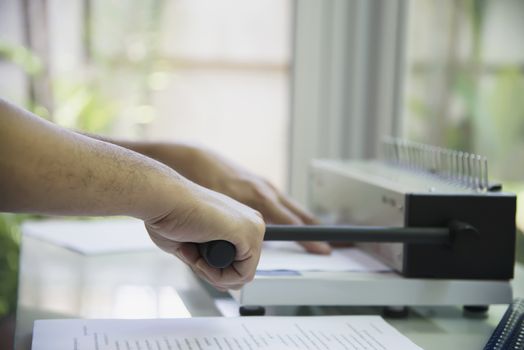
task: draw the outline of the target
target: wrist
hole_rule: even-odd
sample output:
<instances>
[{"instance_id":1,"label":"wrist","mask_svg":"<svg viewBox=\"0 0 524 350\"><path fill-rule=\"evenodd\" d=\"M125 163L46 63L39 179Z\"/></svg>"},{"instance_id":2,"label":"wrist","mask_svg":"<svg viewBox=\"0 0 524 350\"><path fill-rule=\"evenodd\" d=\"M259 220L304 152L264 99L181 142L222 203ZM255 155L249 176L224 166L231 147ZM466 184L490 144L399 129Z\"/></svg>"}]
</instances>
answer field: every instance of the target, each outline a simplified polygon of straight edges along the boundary
<instances>
[{"instance_id":1,"label":"wrist","mask_svg":"<svg viewBox=\"0 0 524 350\"><path fill-rule=\"evenodd\" d=\"M190 195L184 186L173 182L160 186L158 191L152 196L152 201L148 201L140 210L140 214L136 217L142 220L147 224L154 224L171 215L180 216L187 212L190 212L192 205L190 205L191 199Z\"/></svg>"},{"instance_id":2,"label":"wrist","mask_svg":"<svg viewBox=\"0 0 524 350\"><path fill-rule=\"evenodd\" d=\"M206 167L206 153L205 149L197 145L182 143L169 143L167 144L156 144L152 150L151 157L152 157L167 165L183 176L191 181L208 188L212 176Z\"/></svg>"}]
</instances>

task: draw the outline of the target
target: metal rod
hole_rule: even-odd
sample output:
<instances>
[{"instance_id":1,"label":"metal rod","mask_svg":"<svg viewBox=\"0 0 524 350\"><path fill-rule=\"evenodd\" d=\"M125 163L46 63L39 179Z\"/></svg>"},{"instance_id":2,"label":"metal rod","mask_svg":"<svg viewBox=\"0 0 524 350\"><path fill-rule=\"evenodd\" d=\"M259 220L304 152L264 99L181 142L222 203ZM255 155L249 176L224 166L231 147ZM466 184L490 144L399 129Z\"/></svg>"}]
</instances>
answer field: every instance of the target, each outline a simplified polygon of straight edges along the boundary
<instances>
[{"instance_id":1,"label":"metal rod","mask_svg":"<svg viewBox=\"0 0 524 350\"><path fill-rule=\"evenodd\" d=\"M305 226L283 225L267 225L264 240L269 241L325 241L348 242L395 242L425 244L445 244L450 242L450 230L446 227L395 227L335 225L330 226L322 225Z\"/></svg>"}]
</instances>

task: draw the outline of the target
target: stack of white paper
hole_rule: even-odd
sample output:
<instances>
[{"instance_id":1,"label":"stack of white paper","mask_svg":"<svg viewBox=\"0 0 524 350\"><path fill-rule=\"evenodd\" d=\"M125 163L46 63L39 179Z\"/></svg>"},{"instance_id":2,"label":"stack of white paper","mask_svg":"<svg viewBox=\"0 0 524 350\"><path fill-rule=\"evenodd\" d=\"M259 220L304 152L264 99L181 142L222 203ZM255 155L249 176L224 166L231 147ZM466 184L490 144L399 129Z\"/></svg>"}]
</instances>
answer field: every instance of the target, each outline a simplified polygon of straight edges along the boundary
<instances>
[{"instance_id":1,"label":"stack of white paper","mask_svg":"<svg viewBox=\"0 0 524 350\"><path fill-rule=\"evenodd\" d=\"M32 350L70 350L74 349L91 350L115 350L124 349L128 350L149 349L162 350L185 349L235 349L239 350L256 349L330 349L407 350L421 349L378 316L330 316L308 317L271 317L218 318L163 319L145 320L47 320L35 321L33 336Z\"/></svg>"},{"instance_id":2,"label":"stack of white paper","mask_svg":"<svg viewBox=\"0 0 524 350\"><path fill-rule=\"evenodd\" d=\"M334 249L331 255L317 255L308 253L296 243L290 242L265 242L257 270L262 271L288 270L297 271L328 271L335 272L340 271L363 272L378 272L391 271L392 269L375 258L355 247L343 248Z\"/></svg>"},{"instance_id":3,"label":"stack of white paper","mask_svg":"<svg viewBox=\"0 0 524 350\"><path fill-rule=\"evenodd\" d=\"M141 220L129 218L118 218L116 219L86 220L51 220L28 222L22 226L22 231L24 235L30 236L87 255L137 251L154 249L155 245L151 240Z\"/></svg>"}]
</instances>

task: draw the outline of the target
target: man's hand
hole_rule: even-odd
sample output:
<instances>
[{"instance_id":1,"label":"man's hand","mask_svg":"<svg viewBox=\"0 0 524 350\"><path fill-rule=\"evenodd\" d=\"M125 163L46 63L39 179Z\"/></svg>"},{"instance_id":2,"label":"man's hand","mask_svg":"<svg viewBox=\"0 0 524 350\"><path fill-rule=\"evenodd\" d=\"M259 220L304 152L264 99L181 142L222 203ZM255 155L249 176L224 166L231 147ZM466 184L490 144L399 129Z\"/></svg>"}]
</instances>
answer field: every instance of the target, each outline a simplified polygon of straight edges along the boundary
<instances>
[{"instance_id":1,"label":"man's hand","mask_svg":"<svg viewBox=\"0 0 524 350\"><path fill-rule=\"evenodd\" d=\"M253 278L259 258L264 230L263 220L256 211L226 196L204 188L184 178L169 166L125 148L66 130L0 99L0 211L63 215L128 215L144 220L152 239L163 249L178 256L190 266L193 270L219 289L237 288ZM219 270L209 267L200 256L194 243L205 242L213 240L226 240L235 245L237 254L231 267Z\"/></svg>"},{"instance_id":2,"label":"man's hand","mask_svg":"<svg viewBox=\"0 0 524 350\"><path fill-rule=\"evenodd\" d=\"M266 223L302 225L307 224L318 224L314 217L304 210L292 200L280 192L268 181L248 171L215 153L204 148L175 144L158 144L148 149L145 154L154 158L173 168L187 178L205 187L224 194L239 201L260 212ZM331 250L330 244L323 242L299 242L307 251L319 254L329 254Z\"/></svg>"},{"instance_id":3,"label":"man's hand","mask_svg":"<svg viewBox=\"0 0 524 350\"><path fill-rule=\"evenodd\" d=\"M164 216L146 221L146 227L152 239L161 249L176 256L189 265L192 270L219 290L237 289L253 279L259 259L265 227L262 217L258 212L226 196L193 184L187 184L191 189L191 201L187 201L188 206L182 213L181 210L167 212ZM199 253L195 243L201 243L219 239L228 241L234 244L236 249L236 256L232 266L222 269L210 267Z\"/></svg>"}]
</instances>

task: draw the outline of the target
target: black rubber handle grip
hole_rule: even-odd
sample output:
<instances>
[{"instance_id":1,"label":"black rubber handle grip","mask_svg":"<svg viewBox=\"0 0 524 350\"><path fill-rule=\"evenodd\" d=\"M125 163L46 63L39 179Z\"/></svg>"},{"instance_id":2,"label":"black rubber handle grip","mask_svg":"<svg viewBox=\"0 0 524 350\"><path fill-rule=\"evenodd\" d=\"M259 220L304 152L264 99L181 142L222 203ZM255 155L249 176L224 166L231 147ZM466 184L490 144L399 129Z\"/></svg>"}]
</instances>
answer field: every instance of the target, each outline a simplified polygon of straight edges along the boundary
<instances>
[{"instance_id":1,"label":"black rubber handle grip","mask_svg":"<svg viewBox=\"0 0 524 350\"><path fill-rule=\"evenodd\" d=\"M236 249L234 245L228 241L222 240L217 240L199 244L198 243L198 248L201 255L207 263L209 265L216 268L225 268L232 264L236 255Z\"/></svg>"}]
</instances>

